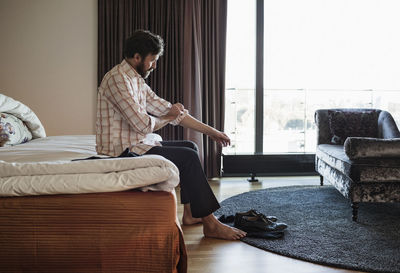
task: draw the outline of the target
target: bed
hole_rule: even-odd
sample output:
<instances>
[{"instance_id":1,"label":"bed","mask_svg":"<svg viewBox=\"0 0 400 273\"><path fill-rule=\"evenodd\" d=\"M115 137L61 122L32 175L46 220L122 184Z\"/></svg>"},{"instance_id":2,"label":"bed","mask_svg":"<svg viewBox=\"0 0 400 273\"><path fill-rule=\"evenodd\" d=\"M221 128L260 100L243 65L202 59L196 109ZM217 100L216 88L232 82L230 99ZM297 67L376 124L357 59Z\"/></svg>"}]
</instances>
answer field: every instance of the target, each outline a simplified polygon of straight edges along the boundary
<instances>
[{"instance_id":1,"label":"bed","mask_svg":"<svg viewBox=\"0 0 400 273\"><path fill-rule=\"evenodd\" d=\"M0 94L0 111L3 115L0 121L0 137L3 141L0 152L0 272L187 272L187 256L181 229L177 218L176 199L174 188L179 182L179 174L175 165L160 156L144 156L132 158L108 158L88 160L81 160L95 155L95 136L46 136L44 129L37 117L28 107L6 96ZM7 138L10 116L20 120L31 136L19 137L20 143L16 143L12 136Z\"/></svg>"}]
</instances>

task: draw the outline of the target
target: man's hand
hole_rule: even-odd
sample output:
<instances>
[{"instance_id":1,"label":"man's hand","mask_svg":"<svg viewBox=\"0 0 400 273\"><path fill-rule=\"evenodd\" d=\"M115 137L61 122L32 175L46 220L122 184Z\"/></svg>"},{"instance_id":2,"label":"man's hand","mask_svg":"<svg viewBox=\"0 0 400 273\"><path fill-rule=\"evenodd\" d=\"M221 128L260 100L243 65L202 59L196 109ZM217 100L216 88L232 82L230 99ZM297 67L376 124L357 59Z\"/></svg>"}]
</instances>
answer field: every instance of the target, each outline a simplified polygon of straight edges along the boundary
<instances>
[{"instance_id":1,"label":"man's hand","mask_svg":"<svg viewBox=\"0 0 400 273\"><path fill-rule=\"evenodd\" d=\"M155 122L156 121L153 131L159 130L170 122L175 120L184 110L184 106L180 103L175 103L177 104L173 104L169 111L166 115L156 118Z\"/></svg>"},{"instance_id":2,"label":"man's hand","mask_svg":"<svg viewBox=\"0 0 400 273\"><path fill-rule=\"evenodd\" d=\"M176 119L182 112L184 110L184 106L180 103L175 103L177 104L173 104L171 108L167 114L166 116L170 118L172 120Z\"/></svg>"},{"instance_id":3,"label":"man's hand","mask_svg":"<svg viewBox=\"0 0 400 273\"><path fill-rule=\"evenodd\" d=\"M184 106L180 103L176 103L172 105L175 106L181 111L184 111Z\"/></svg>"},{"instance_id":4,"label":"man's hand","mask_svg":"<svg viewBox=\"0 0 400 273\"><path fill-rule=\"evenodd\" d=\"M212 139L223 146L224 147L229 146L231 142L230 143L230 138L224 133L217 130L216 130L211 134L209 135L211 139Z\"/></svg>"}]
</instances>

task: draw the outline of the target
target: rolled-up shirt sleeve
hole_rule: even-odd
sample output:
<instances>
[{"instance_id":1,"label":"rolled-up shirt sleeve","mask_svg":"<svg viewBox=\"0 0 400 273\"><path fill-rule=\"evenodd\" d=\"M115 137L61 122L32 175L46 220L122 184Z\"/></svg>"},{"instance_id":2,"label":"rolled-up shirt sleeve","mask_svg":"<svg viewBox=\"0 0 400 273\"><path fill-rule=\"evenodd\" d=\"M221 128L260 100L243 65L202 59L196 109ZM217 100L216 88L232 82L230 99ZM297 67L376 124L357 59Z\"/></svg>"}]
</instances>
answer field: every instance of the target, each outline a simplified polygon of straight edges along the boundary
<instances>
[{"instance_id":1,"label":"rolled-up shirt sleeve","mask_svg":"<svg viewBox=\"0 0 400 273\"><path fill-rule=\"evenodd\" d=\"M108 85L108 91L103 94L115 108L119 113L130 125L135 131L145 134L152 133L154 129L155 123L155 118L148 114L146 109L139 103L137 95L133 94L138 94L137 90L133 90L134 86L125 76L118 74L109 78Z\"/></svg>"},{"instance_id":2,"label":"rolled-up shirt sleeve","mask_svg":"<svg viewBox=\"0 0 400 273\"><path fill-rule=\"evenodd\" d=\"M147 111L151 114L158 117L168 114L172 106L172 104L156 95L155 92L152 91L150 87L146 85L146 89L147 87L146 93ZM170 122L170 124L175 126L179 124L188 113L188 110L184 109L178 117L174 120Z\"/></svg>"},{"instance_id":3,"label":"rolled-up shirt sleeve","mask_svg":"<svg viewBox=\"0 0 400 273\"><path fill-rule=\"evenodd\" d=\"M170 122L170 124L175 126L180 124L183 119L187 116L188 112L187 108L186 110L185 108L184 111L183 110L179 116L178 114L178 117L174 120Z\"/></svg>"}]
</instances>

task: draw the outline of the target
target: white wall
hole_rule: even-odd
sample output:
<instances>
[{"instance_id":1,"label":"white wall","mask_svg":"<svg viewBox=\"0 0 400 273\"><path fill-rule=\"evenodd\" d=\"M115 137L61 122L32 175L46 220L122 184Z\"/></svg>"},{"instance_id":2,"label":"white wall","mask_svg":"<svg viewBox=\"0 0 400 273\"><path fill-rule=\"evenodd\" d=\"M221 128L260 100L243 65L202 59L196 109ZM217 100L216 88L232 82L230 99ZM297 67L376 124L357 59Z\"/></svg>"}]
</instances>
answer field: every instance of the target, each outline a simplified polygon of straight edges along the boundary
<instances>
[{"instance_id":1,"label":"white wall","mask_svg":"<svg viewBox=\"0 0 400 273\"><path fill-rule=\"evenodd\" d=\"M0 92L24 103L34 111L42 122L48 135L73 134L93 134L95 129L95 116L97 80L97 0L0 0Z\"/></svg>"}]
</instances>

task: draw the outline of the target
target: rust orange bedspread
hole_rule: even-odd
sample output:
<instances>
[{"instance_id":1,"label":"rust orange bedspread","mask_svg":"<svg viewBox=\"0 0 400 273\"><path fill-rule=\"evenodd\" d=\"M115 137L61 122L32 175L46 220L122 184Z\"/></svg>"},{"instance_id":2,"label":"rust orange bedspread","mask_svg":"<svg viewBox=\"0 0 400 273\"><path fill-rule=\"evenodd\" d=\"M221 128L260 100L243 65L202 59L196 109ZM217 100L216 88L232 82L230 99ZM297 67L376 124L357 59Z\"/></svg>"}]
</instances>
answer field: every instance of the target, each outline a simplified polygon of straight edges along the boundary
<instances>
[{"instance_id":1,"label":"rust orange bedspread","mask_svg":"<svg viewBox=\"0 0 400 273\"><path fill-rule=\"evenodd\" d=\"M186 250L176 214L176 199L174 194L165 192L150 192L126 191L126 192L20 197L0 198L0 272L182 272L186 272L187 264Z\"/></svg>"}]
</instances>

